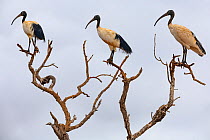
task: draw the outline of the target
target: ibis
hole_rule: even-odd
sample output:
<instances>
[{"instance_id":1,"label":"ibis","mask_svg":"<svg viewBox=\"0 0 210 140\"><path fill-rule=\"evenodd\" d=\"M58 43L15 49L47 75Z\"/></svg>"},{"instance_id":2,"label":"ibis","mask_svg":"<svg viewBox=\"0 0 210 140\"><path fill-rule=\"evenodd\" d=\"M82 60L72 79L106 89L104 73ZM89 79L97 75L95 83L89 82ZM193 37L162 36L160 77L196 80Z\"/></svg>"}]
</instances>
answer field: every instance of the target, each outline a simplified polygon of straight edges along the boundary
<instances>
[{"instance_id":1,"label":"ibis","mask_svg":"<svg viewBox=\"0 0 210 140\"><path fill-rule=\"evenodd\" d=\"M107 44L108 44L109 47L111 51L111 53L110 57L107 61L108 63L112 63L113 61L113 57L116 50L118 48L124 51L125 53L130 54L132 53L132 49L130 47L127 43L119 34L112 30L100 27L100 20L101 20L99 15L95 15L91 21L90 19L90 22L86 25L85 29L87 28L90 23L96 20L97 22L96 26L99 37Z\"/></svg>"},{"instance_id":2,"label":"ibis","mask_svg":"<svg viewBox=\"0 0 210 140\"><path fill-rule=\"evenodd\" d=\"M166 16L170 16L170 18L168 22L168 27L171 33L178 42L182 45L183 49L183 54L182 63L184 63L186 64L187 49L190 50L194 51L196 53L200 56L202 56L206 54L205 50L200 42L197 38L194 33L187 28L183 26L175 24L172 24L172 21L175 15L174 11L173 10L169 10L159 18L157 20L154 25L155 26L160 19Z\"/></svg>"},{"instance_id":3,"label":"ibis","mask_svg":"<svg viewBox=\"0 0 210 140\"><path fill-rule=\"evenodd\" d=\"M37 22L33 21L25 21L26 17L27 17L27 13L24 11L23 11L16 17L15 17L11 24L12 25L15 20L19 17L23 16L22 21L23 29L26 35L28 36L29 40L28 52L30 52L30 48L31 40L33 44L36 49L36 39L37 39L45 41L45 38L42 28ZM34 37L34 41L33 39Z\"/></svg>"}]
</instances>

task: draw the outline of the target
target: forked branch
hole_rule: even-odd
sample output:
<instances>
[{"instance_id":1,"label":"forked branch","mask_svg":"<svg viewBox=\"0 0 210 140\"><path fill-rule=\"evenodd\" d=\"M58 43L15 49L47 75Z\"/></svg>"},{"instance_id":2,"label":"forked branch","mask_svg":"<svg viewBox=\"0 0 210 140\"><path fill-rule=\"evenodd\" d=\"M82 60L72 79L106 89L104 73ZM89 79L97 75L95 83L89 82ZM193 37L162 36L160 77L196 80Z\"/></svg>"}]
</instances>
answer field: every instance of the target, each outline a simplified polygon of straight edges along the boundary
<instances>
[{"instance_id":1,"label":"forked branch","mask_svg":"<svg viewBox=\"0 0 210 140\"><path fill-rule=\"evenodd\" d=\"M172 65L174 65L181 68L186 68L190 71L187 73L183 73L186 75L190 74L191 75L193 80L199 83L199 84L206 85L206 84L195 78L195 76L191 67L195 64L194 63L190 64L183 63L179 61L179 59L180 55L179 55L174 56L173 54L173 57L171 61L171 62L175 63ZM156 33L154 36L154 56L156 60L161 62L161 63L167 67L167 72L169 84L170 83L169 74L168 76L169 72L168 74L168 68L167 61L165 64L159 56L159 60L156 55ZM177 58L177 62L176 60L175 58Z\"/></svg>"},{"instance_id":2,"label":"forked branch","mask_svg":"<svg viewBox=\"0 0 210 140\"><path fill-rule=\"evenodd\" d=\"M52 95L55 100L60 106L64 114L65 118L65 123L60 123L53 113L51 111L50 114L51 116L54 121L54 123L49 122L47 125L50 125L53 129L55 133L60 140L69 140L69 137L67 132L74 130L84 125L94 114L97 111L101 104L102 100L100 99L107 89L109 89L113 83L117 78L119 72L118 69L113 77L111 74L100 74L96 76L90 76L89 69L89 63L93 57L93 54L89 59L86 54L85 45L86 41L84 41L83 46L83 53L85 61L85 65L86 77L85 81L77 87L78 91L76 94L66 97L62 100L59 94L53 90L53 86L54 87L56 83L56 79L53 75L49 75L42 78L40 75L41 70L47 67L54 66L55 68L59 68L53 63L47 66L46 64L52 52L52 41L48 41L48 44L47 53L43 61L40 66L36 69L33 66L33 62L34 62L37 51L37 47L36 46L32 54L22 48L22 46L18 44L18 48L19 47L21 52L23 52L27 55L30 55L30 59L28 65L28 67L32 75L32 84L43 91ZM90 80L91 79L96 79L101 82L103 81L99 78L103 76L110 77L111 77L111 80L108 84L98 95L95 99L93 103L92 109L90 111L80 122L75 125L71 125L77 120L76 114L75 116L74 114L72 118L71 115L66 105L66 101L77 97L82 94L87 95L85 96L89 97L89 95L83 92L82 89ZM45 87L44 85L50 83L51 81L51 83L49 87ZM124 64L125 60L121 63L121 67Z\"/></svg>"},{"instance_id":3,"label":"forked branch","mask_svg":"<svg viewBox=\"0 0 210 140\"><path fill-rule=\"evenodd\" d=\"M136 75L129 78L128 78L126 73L124 71L121 66L116 65L115 63L111 62L112 63L108 63L120 71L122 80L123 84L124 82L123 91L119 102L120 106L120 110L122 114L124 122L124 125L128 136L127 137L128 140L133 140L133 136L131 131L130 124L129 115L127 111L126 104L127 95L129 90L130 84L130 82L138 78L141 74L143 70L141 67L139 71ZM127 56L126 55L125 60L129 57Z\"/></svg>"}]
</instances>

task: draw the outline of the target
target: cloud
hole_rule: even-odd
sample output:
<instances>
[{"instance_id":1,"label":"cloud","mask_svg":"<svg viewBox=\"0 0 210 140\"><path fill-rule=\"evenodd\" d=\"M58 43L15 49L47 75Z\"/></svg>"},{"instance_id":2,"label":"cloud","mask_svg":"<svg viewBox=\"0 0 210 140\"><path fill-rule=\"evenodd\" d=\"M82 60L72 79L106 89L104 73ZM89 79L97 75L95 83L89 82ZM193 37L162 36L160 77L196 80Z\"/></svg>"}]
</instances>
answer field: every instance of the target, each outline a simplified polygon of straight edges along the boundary
<instances>
[{"instance_id":1,"label":"cloud","mask_svg":"<svg viewBox=\"0 0 210 140\"><path fill-rule=\"evenodd\" d=\"M127 74L131 76L137 73L139 68L143 66L143 71L142 76L131 85L127 103L128 111L131 115L131 127L134 133L150 120L150 112L154 112L160 105L165 104L168 98L169 86L167 82L165 67L153 59L153 35L157 32L157 55L161 57L164 61L169 61L173 53L178 54L182 54L182 47L173 37L170 33L167 26L168 18L162 19L155 28L153 25L156 19L169 9L174 9L176 13L174 23L186 26L194 32L202 43L208 54L202 58L190 51L188 54L188 63L195 62L193 69L197 78L205 82L206 86L200 85L193 81L189 75L187 76L183 74L187 69L177 69L176 74L176 86L177 90L175 96L181 96L181 97L167 115L165 119L143 135L142 138L147 140L158 139L165 140L172 139L190 139L194 138L206 140L209 138L207 132L209 124L208 117L210 113L207 108L209 104L209 84L210 82L208 74L209 64L208 46L209 42L209 31L208 26L210 21L206 16L210 13L209 6L209 1L184 1L127 1L123 0L109 1L96 1L92 0L82 1L25 1L21 0L17 2L13 0L2 1L1 16L1 30L0 34L1 48L1 67L0 72L2 76L0 81L1 87L0 101L1 103L1 129L0 139L5 140L18 140L57 139L51 128L45 125L48 122L52 121L48 112L52 111L63 123L64 117L60 108L51 96L34 87L31 83L31 75L27 68L28 58L18 50L16 44L20 43L26 48L28 44L28 39L22 30L21 19L19 19L11 26L12 19L23 10L28 11L28 16L26 20L33 20L40 23L45 33L47 39L53 39L53 51L49 63L56 63L60 69L50 68L45 69L40 75L45 76L50 73L56 76L57 82L55 89L62 97L75 93L77 85L81 83L85 78L82 50L83 41L87 39L87 52L89 56L95 54L90 65L91 74L106 73L113 73L115 69L101 62L106 59L111 55L108 47L98 36L93 22L86 31L84 27L95 14L100 14L101 18L101 26L115 31L122 35L132 48L134 52L130 57L124 68ZM126 132L124 128L123 122L118 103L122 89L122 82L119 80L102 97L103 101L99 111L82 127L70 134L71 139L87 139L88 136L93 140L122 139L126 139ZM81 97L68 103L69 109L74 114L78 115L78 119L82 119L84 115L90 111L93 100L99 90L106 85L101 84L94 80L85 90L91 94L90 98ZM41 53L37 55L35 66L38 66L45 55L47 43L38 42ZM115 55L114 62L119 63L124 58L125 54L118 52ZM104 83L109 82L105 78Z\"/></svg>"}]
</instances>

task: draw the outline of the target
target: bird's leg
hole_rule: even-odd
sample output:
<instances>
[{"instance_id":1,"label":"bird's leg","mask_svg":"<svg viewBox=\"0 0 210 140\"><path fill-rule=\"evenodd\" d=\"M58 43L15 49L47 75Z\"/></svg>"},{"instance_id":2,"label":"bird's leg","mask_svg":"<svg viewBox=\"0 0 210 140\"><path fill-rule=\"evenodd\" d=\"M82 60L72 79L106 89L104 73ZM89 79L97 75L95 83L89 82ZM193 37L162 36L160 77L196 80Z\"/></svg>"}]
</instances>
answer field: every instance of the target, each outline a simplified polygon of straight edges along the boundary
<instances>
[{"instance_id":1,"label":"bird's leg","mask_svg":"<svg viewBox=\"0 0 210 140\"><path fill-rule=\"evenodd\" d=\"M109 64L112 63L113 63L113 58L115 51L113 49L111 52L110 58L108 59L107 60Z\"/></svg>"},{"instance_id":2,"label":"bird's leg","mask_svg":"<svg viewBox=\"0 0 210 140\"><path fill-rule=\"evenodd\" d=\"M37 40L35 36L35 42L34 40L35 44L36 46L36 40Z\"/></svg>"},{"instance_id":3,"label":"bird's leg","mask_svg":"<svg viewBox=\"0 0 210 140\"><path fill-rule=\"evenodd\" d=\"M32 41L34 46L34 50L38 53L39 53L39 50L37 46L36 48L36 36L34 41L32 37Z\"/></svg>"},{"instance_id":4,"label":"bird's leg","mask_svg":"<svg viewBox=\"0 0 210 140\"><path fill-rule=\"evenodd\" d=\"M182 63L185 64L186 64L186 61L187 51L186 47L183 46L183 56Z\"/></svg>"},{"instance_id":5,"label":"bird's leg","mask_svg":"<svg viewBox=\"0 0 210 140\"><path fill-rule=\"evenodd\" d=\"M30 52L30 48L31 40L29 37L29 41L28 52Z\"/></svg>"},{"instance_id":6,"label":"bird's leg","mask_svg":"<svg viewBox=\"0 0 210 140\"><path fill-rule=\"evenodd\" d=\"M34 46L35 48L36 46L36 45L32 37L31 39Z\"/></svg>"}]
</instances>

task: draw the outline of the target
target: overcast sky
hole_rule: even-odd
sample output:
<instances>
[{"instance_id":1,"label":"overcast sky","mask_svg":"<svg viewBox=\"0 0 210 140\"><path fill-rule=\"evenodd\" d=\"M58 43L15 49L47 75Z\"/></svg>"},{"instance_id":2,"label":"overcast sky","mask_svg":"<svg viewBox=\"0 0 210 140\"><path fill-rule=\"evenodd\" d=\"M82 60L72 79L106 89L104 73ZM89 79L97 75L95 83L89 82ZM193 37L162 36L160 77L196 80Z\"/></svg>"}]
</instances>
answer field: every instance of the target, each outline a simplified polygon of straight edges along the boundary
<instances>
[{"instance_id":1,"label":"overcast sky","mask_svg":"<svg viewBox=\"0 0 210 140\"><path fill-rule=\"evenodd\" d=\"M210 94L210 71L209 50L210 42L210 0L178 0L174 1L164 0L137 0L133 1L125 0L88 0L84 1L78 0L55 1L49 0L38 0L34 1L28 0L0 0L0 12L1 30L0 34L1 50L0 61L1 59L0 102L1 117L0 122L0 140L56 140L57 138L50 126L44 125L49 122L53 122L49 114L51 110L62 124L64 121L64 117L60 107L50 95L39 90L31 84L32 78L27 66L29 58L22 53L18 51L17 42L27 49L28 40L22 29L21 18L17 19L11 27L10 23L24 9L28 15L26 20L37 21L42 27L44 31L46 39L53 40L53 51L48 63L56 63L59 69L52 67L44 69L41 73L43 77L50 74L54 75L58 79L54 90L59 93L62 98L69 95L76 93L76 86L83 82L85 78L85 67L82 52L82 45L84 40L87 40L87 55L95 54L90 64L90 74L93 76L102 73L114 74L115 69L101 62L109 57L110 51L107 45L99 38L95 28L96 22L91 23L87 30L84 29L86 24L98 13L101 17L101 26L115 31L121 35L127 42L132 47L133 53L123 67L129 77L137 73L140 67L144 68L140 78L131 83L129 94L127 100L127 105L128 111L131 115L131 127L133 134L150 121L150 113L158 109L158 107L167 102L169 91L169 85L167 80L165 67L155 60L153 56L153 38L155 33L157 33L157 54L165 61L169 62L173 54L182 54L182 47L173 37L170 33L167 24L169 17L162 18L155 28L154 23L159 17L170 9L174 10L176 15L173 23L182 25L192 30L203 45L207 53L205 57L200 57L192 51L188 51L187 61L190 63L194 62L193 70L197 78L207 84L206 86L201 85L192 80L190 75L186 76L183 72L188 72L187 69L176 68L176 87L175 96L182 98L176 101L176 106L171 108L170 111L161 123L159 123L142 135L141 140L210 140L209 128L210 124ZM102 97L103 101L97 113L82 127L69 133L71 140L126 140L126 133L118 103L122 89L122 83L119 79ZM89 99L83 96L68 102L68 107L72 115L76 114L78 118L77 124L90 110L94 99L102 88L109 82L110 78L104 78L102 84L97 81L91 81L83 90L91 96ZM34 67L38 67L46 53L47 43L38 40L37 44L41 53L37 55ZM119 51L115 55L114 60L118 65L126 54Z\"/></svg>"}]
</instances>

